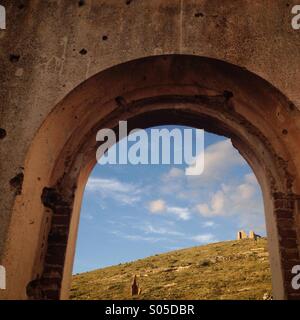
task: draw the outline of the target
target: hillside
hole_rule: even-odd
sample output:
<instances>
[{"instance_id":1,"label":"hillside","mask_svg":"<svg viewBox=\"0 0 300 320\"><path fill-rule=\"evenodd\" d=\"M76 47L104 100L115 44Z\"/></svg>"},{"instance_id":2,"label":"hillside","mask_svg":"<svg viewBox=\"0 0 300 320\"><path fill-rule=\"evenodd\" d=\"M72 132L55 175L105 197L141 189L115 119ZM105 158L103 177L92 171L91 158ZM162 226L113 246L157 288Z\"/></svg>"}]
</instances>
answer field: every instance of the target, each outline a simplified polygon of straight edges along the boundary
<instances>
[{"instance_id":1,"label":"hillside","mask_svg":"<svg viewBox=\"0 0 300 320\"><path fill-rule=\"evenodd\" d=\"M131 299L131 283L133 276L137 275L138 280L142 293L133 299L262 299L265 293L271 294L271 279L266 239L260 239L256 241L249 239L237 241L228 241L184 249L153 256L135 261L80 274L74 276L71 291L71 299L93 300L98 299Z\"/></svg>"}]
</instances>

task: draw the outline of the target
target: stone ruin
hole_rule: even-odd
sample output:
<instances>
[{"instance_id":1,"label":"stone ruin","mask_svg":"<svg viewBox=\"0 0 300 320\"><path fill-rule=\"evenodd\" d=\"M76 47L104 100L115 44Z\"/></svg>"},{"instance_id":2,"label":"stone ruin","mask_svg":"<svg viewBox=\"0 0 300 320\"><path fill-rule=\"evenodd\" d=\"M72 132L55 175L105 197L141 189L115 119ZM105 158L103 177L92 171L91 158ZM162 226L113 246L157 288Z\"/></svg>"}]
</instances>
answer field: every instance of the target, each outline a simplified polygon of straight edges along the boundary
<instances>
[{"instance_id":1,"label":"stone ruin","mask_svg":"<svg viewBox=\"0 0 300 320\"><path fill-rule=\"evenodd\" d=\"M251 230L249 233L249 239L251 239L258 240L256 239L261 238L261 236L255 233L253 233L255 232Z\"/></svg>"},{"instance_id":2,"label":"stone ruin","mask_svg":"<svg viewBox=\"0 0 300 320\"><path fill-rule=\"evenodd\" d=\"M239 231L238 230L237 236L237 240L240 240L248 238L246 232L243 230Z\"/></svg>"},{"instance_id":3,"label":"stone ruin","mask_svg":"<svg viewBox=\"0 0 300 320\"><path fill-rule=\"evenodd\" d=\"M251 239L258 240L256 239L261 238L261 236L257 234L252 230L249 232L249 236L247 236L247 233L243 230L239 231L238 230L237 236L237 240L247 239Z\"/></svg>"}]
</instances>

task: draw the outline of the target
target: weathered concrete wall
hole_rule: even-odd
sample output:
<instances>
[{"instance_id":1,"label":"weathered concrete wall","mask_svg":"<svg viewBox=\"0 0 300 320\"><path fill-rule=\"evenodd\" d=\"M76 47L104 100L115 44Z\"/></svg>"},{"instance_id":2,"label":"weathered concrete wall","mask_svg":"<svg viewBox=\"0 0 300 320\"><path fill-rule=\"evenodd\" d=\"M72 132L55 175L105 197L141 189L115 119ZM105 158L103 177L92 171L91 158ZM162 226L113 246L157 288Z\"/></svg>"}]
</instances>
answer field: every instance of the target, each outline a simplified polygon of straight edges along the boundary
<instances>
[{"instance_id":1,"label":"weathered concrete wall","mask_svg":"<svg viewBox=\"0 0 300 320\"><path fill-rule=\"evenodd\" d=\"M7 8L7 31L0 30L1 79L0 98L1 113L0 158L1 167L0 176L0 261L4 250L14 199L22 180L22 168L27 150L38 129L54 107L61 100L76 86L93 75L111 66L138 58L154 55L178 53L191 54L215 58L241 66L262 77L279 89L300 109L300 31L293 30L291 26L291 8L297 1L265 0L224 0L131 0L39 1L35 0L23 1L11 1L7 0L0 3ZM300 125L299 118L296 125Z\"/></svg>"}]
</instances>

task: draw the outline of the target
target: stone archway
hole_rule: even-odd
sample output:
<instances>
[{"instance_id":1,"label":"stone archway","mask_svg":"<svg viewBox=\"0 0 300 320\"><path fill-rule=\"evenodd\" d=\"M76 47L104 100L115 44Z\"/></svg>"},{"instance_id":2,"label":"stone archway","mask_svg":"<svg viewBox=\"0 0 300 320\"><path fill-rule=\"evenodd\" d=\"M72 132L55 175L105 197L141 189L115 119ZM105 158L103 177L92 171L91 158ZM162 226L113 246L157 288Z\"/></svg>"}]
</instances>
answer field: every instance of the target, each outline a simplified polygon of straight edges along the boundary
<instances>
[{"instance_id":1,"label":"stone archway","mask_svg":"<svg viewBox=\"0 0 300 320\"><path fill-rule=\"evenodd\" d=\"M300 137L299 112L290 101L269 83L240 67L214 59L184 55L167 55L140 59L119 65L102 72L87 80L75 89L54 108L37 133L28 152L26 159L22 192L16 199L6 249L5 263L9 266L7 297L13 298L50 299L67 298L70 283L82 194L89 174L94 165L97 145L95 140L96 132L103 127L116 128L119 120L128 120L130 128L145 128L150 126L166 124L184 124L227 136L252 168L261 186L263 195L270 255L274 298L279 299L300 299L300 293L291 287L292 266L299 263L299 252L300 227L299 218L300 172L300 154L297 147ZM24 223L24 216L35 222L31 225ZM24 271L16 276L20 261Z\"/></svg>"}]
</instances>

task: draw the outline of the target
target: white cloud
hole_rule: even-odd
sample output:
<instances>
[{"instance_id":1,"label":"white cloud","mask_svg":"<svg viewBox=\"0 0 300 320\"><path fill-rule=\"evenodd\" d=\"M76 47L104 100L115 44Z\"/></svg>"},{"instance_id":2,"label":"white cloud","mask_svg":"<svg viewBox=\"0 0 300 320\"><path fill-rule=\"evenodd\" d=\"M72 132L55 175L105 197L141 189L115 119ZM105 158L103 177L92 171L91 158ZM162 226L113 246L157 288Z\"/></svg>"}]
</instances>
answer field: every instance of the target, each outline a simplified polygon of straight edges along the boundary
<instances>
[{"instance_id":1,"label":"white cloud","mask_svg":"<svg viewBox=\"0 0 300 320\"><path fill-rule=\"evenodd\" d=\"M196 208L199 213L200 214L205 217L209 217L213 215L212 212L212 210L210 209L208 204L206 203L201 203L197 205Z\"/></svg>"},{"instance_id":2,"label":"white cloud","mask_svg":"<svg viewBox=\"0 0 300 320\"><path fill-rule=\"evenodd\" d=\"M109 198L118 202L124 205L133 205L141 200L141 190L137 185L129 183L125 183L116 179L98 178L91 177L88 181L86 186L86 190L91 192L95 192L104 199Z\"/></svg>"},{"instance_id":3,"label":"white cloud","mask_svg":"<svg viewBox=\"0 0 300 320\"><path fill-rule=\"evenodd\" d=\"M163 176L165 180L166 180L170 179L184 176L184 171L181 169L174 167L172 167L169 171L168 173Z\"/></svg>"},{"instance_id":4,"label":"white cloud","mask_svg":"<svg viewBox=\"0 0 300 320\"><path fill-rule=\"evenodd\" d=\"M134 241L142 241L154 243L159 242L177 243L182 243L182 241L191 241L203 244L213 242L218 242L217 238L213 234L209 233L200 234L192 236L188 234L180 232L165 226L155 226L148 222L144 222L144 223L134 226L135 229L143 232L142 234L137 232L125 232L124 227L123 230L109 230L109 232L117 236L127 240Z\"/></svg>"},{"instance_id":5,"label":"white cloud","mask_svg":"<svg viewBox=\"0 0 300 320\"><path fill-rule=\"evenodd\" d=\"M167 238L153 237L147 237L139 235L124 235L123 237L126 239L134 241L144 241L153 243L161 241L165 241L169 240Z\"/></svg>"},{"instance_id":6,"label":"white cloud","mask_svg":"<svg viewBox=\"0 0 300 320\"><path fill-rule=\"evenodd\" d=\"M200 234L192 237L191 239L196 242L203 244L207 243L216 242L218 241L213 234L209 233L205 234Z\"/></svg>"},{"instance_id":7,"label":"white cloud","mask_svg":"<svg viewBox=\"0 0 300 320\"><path fill-rule=\"evenodd\" d=\"M223 190L219 190L211 196L210 204L204 203L200 203L197 207L198 211L201 215L205 217L222 215L226 215L226 213L224 209L225 201L225 196Z\"/></svg>"},{"instance_id":8,"label":"white cloud","mask_svg":"<svg viewBox=\"0 0 300 320\"><path fill-rule=\"evenodd\" d=\"M236 185L234 183L228 184L222 184L220 189L213 193L209 201L205 203L201 203L196 206L197 210L201 215L206 217L213 216L223 216L232 215L236 213L236 209L240 208L247 212L251 212L253 208L248 204L256 199L259 191L259 186L253 174L248 174L244 176L243 183Z\"/></svg>"},{"instance_id":9,"label":"white cloud","mask_svg":"<svg viewBox=\"0 0 300 320\"><path fill-rule=\"evenodd\" d=\"M167 220L174 223L173 227L168 228L165 224L136 226L143 235L130 234L128 227L123 237L131 240L160 241L164 235L179 239L193 240L202 243L217 240L209 233L192 236L183 234L177 231L175 227L179 220L184 221L190 220L196 213L210 221L200 222L204 228L211 228L215 226L216 217L236 216L235 228L254 229L257 233L264 229L264 215L259 186L253 173L247 174L242 178L235 174L238 167L244 166L246 163L228 139L209 146L205 150L205 167L202 175L192 177L186 176L184 170L173 166L167 173L163 174L160 181L154 181L149 187L150 192L145 192L146 186L141 187L133 183L126 183L116 179L90 178L86 187L88 191L96 192L103 198L108 198L107 204L117 201L124 205L135 205L143 200L149 212L154 215L162 215ZM149 202L149 195L160 194L157 199ZM156 217L152 220L157 223ZM223 180L227 182L222 184Z\"/></svg>"},{"instance_id":10,"label":"white cloud","mask_svg":"<svg viewBox=\"0 0 300 320\"><path fill-rule=\"evenodd\" d=\"M186 177L184 171L184 170L174 167L172 167L168 172L162 175L161 180L162 183L160 183L159 188L160 192L164 194L174 194L174 193L178 194L184 189L184 185L186 181Z\"/></svg>"},{"instance_id":11,"label":"white cloud","mask_svg":"<svg viewBox=\"0 0 300 320\"><path fill-rule=\"evenodd\" d=\"M255 175L253 174L255 173L248 173L250 174L246 174L245 177L245 181L248 183L255 185L257 184L257 180Z\"/></svg>"},{"instance_id":12,"label":"white cloud","mask_svg":"<svg viewBox=\"0 0 300 320\"><path fill-rule=\"evenodd\" d=\"M214 212L221 213L224 208L224 203L225 201L224 196L224 192L222 191L217 191L213 196L212 198L211 205Z\"/></svg>"},{"instance_id":13,"label":"white cloud","mask_svg":"<svg viewBox=\"0 0 300 320\"><path fill-rule=\"evenodd\" d=\"M93 220L94 218L94 216L87 212L83 212L82 217L83 219L88 220Z\"/></svg>"},{"instance_id":14,"label":"white cloud","mask_svg":"<svg viewBox=\"0 0 300 320\"><path fill-rule=\"evenodd\" d=\"M255 191L256 191L254 186L247 183L246 183L239 185L237 189L237 194L241 199L245 200L249 199L254 195Z\"/></svg>"},{"instance_id":15,"label":"white cloud","mask_svg":"<svg viewBox=\"0 0 300 320\"><path fill-rule=\"evenodd\" d=\"M204 221L202 225L205 227L209 228L210 227L214 227L215 226L215 222L211 221L205 221L205 223Z\"/></svg>"},{"instance_id":16,"label":"white cloud","mask_svg":"<svg viewBox=\"0 0 300 320\"><path fill-rule=\"evenodd\" d=\"M196 211L202 216L206 217L229 216L238 216L238 222L241 227L248 229L253 229L260 232L264 232L264 211L259 186L254 175L255 174L247 174L241 183L237 184L232 181L226 184L222 184L219 190L213 192L207 202L202 202L196 205Z\"/></svg>"},{"instance_id":17,"label":"white cloud","mask_svg":"<svg viewBox=\"0 0 300 320\"><path fill-rule=\"evenodd\" d=\"M216 184L226 180L231 177L237 167L246 166L246 162L232 145L231 140L227 139L208 146L204 152L204 171L199 175L194 175L198 169L193 166L189 166L187 170L190 175L186 176L184 170L176 167L172 167L167 174L162 175L161 180L162 184L158 187L161 193L169 195L176 193L177 198L184 199L190 202L198 200L201 195L201 189L215 188ZM252 175L249 175L248 179L253 179Z\"/></svg>"},{"instance_id":18,"label":"white cloud","mask_svg":"<svg viewBox=\"0 0 300 320\"><path fill-rule=\"evenodd\" d=\"M191 214L188 208L187 207L169 206L167 205L165 201L161 199L156 199L158 200L151 201L148 208L151 213L156 214L167 214L167 213L175 215L179 220L189 220L191 216Z\"/></svg>"},{"instance_id":19,"label":"white cloud","mask_svg":"<svg viewBox=\"0 0 300 320\"><path fill-rule=\"evenodd\" d=\"M188 208L184 207L167 207L167 212L175 215L181 220L189 220L191 216L191 214Z\"/></svg>"},{"instance_id":20,"label":"white cloud","mask_svg":"<svg viewBox=\"0 0 300 320\"><path fill-rule=\"evenodd\" d=\"M166 227L161 227L153 226L152 224L148 223L140 227L141 231L142 230L147 234L155 234L164 235L179 236L183 236L184 234L180 232L176 231Z\"/></svg>"},{"instance_id":21,"label":"white cloud","mask_svg":"<svg viewBox=\"0 0 300 320\"><path fill-rule=\"evenodd\" d=\"M233 147L230 139L227 139L208 146L204 151L204 170L202 174L201 170L203 169L196 166L191 166L187 168L187 172L191 175L200 175L201 178L206 177L211 179L214 177L222 176L224 172L230 168L237 165L241 165L245 164L245 160L241 157L238 151ZM203 157L203 154L199 154L199 158Z\"/></svg>"},{"instance_id":22,"label":"white cloud","mask_svg":"<svg viewBox=\"0 0 300 320\"><path fill-rule=\"evenodd\" d=\"M164 200L160 199L152 201L149 204L149 211L152 213L161 213L165 211L166 209L166 205Z\"/></svg>"},{"instance_id":23,"label":"white cloud","mask_svg":"<svg viewBox=\"0 0 300 320\"><path fill-rule=\"evenodd\" d=\"M167 238L168 237L147 236L135 233L134 234L130 233L126 233L119 230L109 230L110 233L121 238L132 241L142 241L154 243L162 241L165 241L172 242L172 240Z\"/></svg>"}]
</instances>

